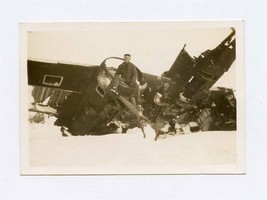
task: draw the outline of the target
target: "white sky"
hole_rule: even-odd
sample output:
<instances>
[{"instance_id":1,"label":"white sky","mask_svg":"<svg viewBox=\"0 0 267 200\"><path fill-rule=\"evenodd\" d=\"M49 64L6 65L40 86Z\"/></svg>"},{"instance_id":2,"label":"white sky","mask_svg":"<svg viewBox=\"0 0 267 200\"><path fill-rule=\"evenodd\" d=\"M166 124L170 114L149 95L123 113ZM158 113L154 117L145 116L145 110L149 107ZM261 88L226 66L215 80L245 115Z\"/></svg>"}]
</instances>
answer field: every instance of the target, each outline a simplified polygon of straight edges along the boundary
<instances>
[{"instance_id":1,"label":"white sky","mask_svg":"<svg viewBox=\"0 0 267 200\"><path fill-rule=\"evenodd\" d=\"M141 71L156 75L160 75L165 71L169 69L178 55L184 44L186 44L186 49L191 56L197 56L204 51L208 49L212 49L218 45L231 31L230 27L213 26L213 27L202 25L199 23L192 24L166 23L87 23L86 25L76 26L76 29L61 29L45 31L29 32L28 39L28 58L40 60L55 61L91 65L98 65L106 58L112 56L123 57L124 52L132 54L132 62L139 67ZM230 69L215 85L235 88L236 66L235 68L235 61ZM109 65L116 67L121 61L117 61L116 63L108 62Z\"/></svg>"}]
</instances>

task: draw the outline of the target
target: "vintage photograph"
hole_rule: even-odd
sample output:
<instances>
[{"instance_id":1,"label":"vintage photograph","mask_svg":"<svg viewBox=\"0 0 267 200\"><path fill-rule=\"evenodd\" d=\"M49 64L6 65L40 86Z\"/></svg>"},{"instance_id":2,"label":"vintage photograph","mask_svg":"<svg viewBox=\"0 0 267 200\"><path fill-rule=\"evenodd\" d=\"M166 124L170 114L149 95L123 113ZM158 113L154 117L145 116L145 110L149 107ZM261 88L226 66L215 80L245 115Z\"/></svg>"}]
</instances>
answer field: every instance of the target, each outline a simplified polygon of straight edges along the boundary
<instances>
[{"instance_id":1,"label":"vintage photograph","mask_svg":"<svg viewBox=\"0 0 267 200\"><path fill-rule=\"evenodd\" d=\"M83 175L138 174L245 174L244 83L244 24L240 21L229 21L203 22L104 22L20 23L20 128L21 174L30 175L58 175L79 174Z\"/></svg>"}]
</instances>

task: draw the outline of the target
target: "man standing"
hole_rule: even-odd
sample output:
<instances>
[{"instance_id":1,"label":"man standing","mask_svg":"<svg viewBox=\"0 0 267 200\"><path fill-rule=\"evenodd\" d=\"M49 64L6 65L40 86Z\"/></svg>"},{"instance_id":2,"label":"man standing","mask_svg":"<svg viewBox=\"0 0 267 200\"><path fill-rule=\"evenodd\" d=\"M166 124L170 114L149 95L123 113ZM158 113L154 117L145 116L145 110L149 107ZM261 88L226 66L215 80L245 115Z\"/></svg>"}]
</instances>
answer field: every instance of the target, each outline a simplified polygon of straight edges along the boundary
<instances>
[{"instance_id":1,"label":"man standing","mask_svg":"<svg viewBox=\"0 0 267 200\"><path fill-rule=\"evenodd\" d=\"M131 101L134 105L138 105L139 103L140 91L139 86L137 82L138 78L137 68L134 64L130 62L131 60L131 55L129 54L124 54L124 62L120 65L119 65L115 75L120 76L121 76L121 80L125 83L130 87L134 89L134 93L132 97L131 96Z\"/></svg>"}]
</instances>

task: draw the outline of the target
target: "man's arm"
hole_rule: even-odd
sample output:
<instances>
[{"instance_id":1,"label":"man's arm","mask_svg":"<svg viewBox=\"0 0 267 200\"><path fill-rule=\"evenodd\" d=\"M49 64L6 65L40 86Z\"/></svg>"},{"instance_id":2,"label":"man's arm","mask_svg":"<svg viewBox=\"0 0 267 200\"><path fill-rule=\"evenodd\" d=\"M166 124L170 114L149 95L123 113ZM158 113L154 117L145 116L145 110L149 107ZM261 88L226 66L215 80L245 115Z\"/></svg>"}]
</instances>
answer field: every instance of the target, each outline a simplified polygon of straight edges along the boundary
<instances>
[{"instance_id":1,"label":"man's arm","mask_svg":"<svg viewBox=\"0 0 267 200\"><path fill-rule=\"evenodd\" d=\"M133 63L132 66L132 82L135 83L136 83L137 79L138 79L138 75L136 67Z\"/></svg>"},{"instance_id":2,"label":"man's arm","mask_svg":"<svg viewBox=\"0 0 267 200\"><path fill-rule=\"evenodd\" d=\"M115 75L119 76L120 74L121 76L121 65L119 65L117 70L116 71Z\"/></svg>"}]
</instances>

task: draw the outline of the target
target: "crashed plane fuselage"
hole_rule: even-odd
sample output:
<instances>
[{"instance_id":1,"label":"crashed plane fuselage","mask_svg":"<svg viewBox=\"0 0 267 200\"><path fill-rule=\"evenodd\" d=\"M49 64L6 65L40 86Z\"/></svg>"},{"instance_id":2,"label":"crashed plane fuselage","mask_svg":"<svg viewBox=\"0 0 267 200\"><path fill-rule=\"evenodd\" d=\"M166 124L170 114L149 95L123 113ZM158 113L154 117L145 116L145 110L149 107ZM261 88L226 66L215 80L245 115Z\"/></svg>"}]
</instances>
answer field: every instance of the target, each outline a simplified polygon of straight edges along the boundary
<instances>
[{"instance_id":1,"label":"crashed plane fuselage","mask_svg":"<svg viewBox=\"0 0 267 200\"><path fill-rule=\"evenodd\" d=\"M195 130L236 130L236 100L232 89L224 88L210 89L214 84L231 66L235 59L236 54L235 41L235 30L214 49L205 51L200 56L192 58L186 51L184 46L175 61L168 71L164 72L160 77L154 75L143 73L138 69L138 81L140 89L140 105L135 105L130 101L130 97L133 93L133 89L114 76L116 69L107 67L106 60L111 59L122 59L115 57L107 58L98 66L86 66L43 62L28 60L28 84L34 87L32 93L34 99L33 106L29 111L50 114L58 117L54 124L65 128L61 130L66 130L73 135L102 134L109 133L121 127L124 133L130 128L139 127L145 136L144 129L145 124L149 124L154 128L156 135L160 134L162 128L168 123L172 125L177 124L183 125L188 123L194 124L191 128ZM53 108L53 112L40 109L40 106Z\"/></svg>"}]
</instances>

